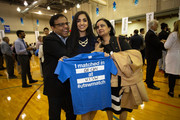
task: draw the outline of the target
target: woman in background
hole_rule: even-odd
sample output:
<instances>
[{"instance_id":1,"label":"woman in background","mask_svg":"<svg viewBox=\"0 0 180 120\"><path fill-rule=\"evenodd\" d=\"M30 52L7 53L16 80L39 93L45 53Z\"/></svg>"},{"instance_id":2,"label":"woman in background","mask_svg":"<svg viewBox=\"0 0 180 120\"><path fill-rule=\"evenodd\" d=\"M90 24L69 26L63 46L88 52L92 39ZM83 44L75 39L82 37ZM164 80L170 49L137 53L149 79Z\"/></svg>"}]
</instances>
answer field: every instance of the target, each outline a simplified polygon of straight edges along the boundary
<instances>
[{"instance_id":1,"label":"woman in background","mask_svg":"<svg viewBox=\"0 0 180 120\"><path fill-rule=\"evenodd\" d=\"M180 20L176 21L176 22L174 26L174 30L169 36L167 39L167 40L164 45L165 49L167 49L167 53L165 61L166 67L165 71L169 74L168 78L169 82L169 90L168 95L172 97L174 97L174 89L176 80L178 76L179 74L180 76Z\"/></svg>"}]
</instances>

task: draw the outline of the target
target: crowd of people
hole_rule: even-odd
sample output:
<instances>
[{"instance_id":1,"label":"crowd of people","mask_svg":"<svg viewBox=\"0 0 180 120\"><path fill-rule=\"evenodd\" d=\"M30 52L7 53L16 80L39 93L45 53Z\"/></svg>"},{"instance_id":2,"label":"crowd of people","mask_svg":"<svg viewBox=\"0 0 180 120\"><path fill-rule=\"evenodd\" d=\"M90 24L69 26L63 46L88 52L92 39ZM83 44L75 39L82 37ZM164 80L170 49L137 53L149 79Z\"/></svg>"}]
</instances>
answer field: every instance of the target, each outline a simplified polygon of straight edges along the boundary
<instances>
[{"instance_id":1,"label":"crowd of people","mask_svg":"<svg viewBox=\"0 0 180 120\"><path fill-rule=\"evenodd\" d=\"M63 59L70 58L83 53L100 52L104 52L106 57L107 56L111 55L111 52L119 52L120 50L118 46L117 39L115 35L115 31L109 20L102 18L96 21L94 29L98 36L94 36L91 20L88 14L84 11L80 11L75 14L73 19L70 36L69 33L69 24L67 17L62 14L58 14L51 17L49 23L52 30L50 34L48 28L44 28L45 37L39 36L36 45L36 50L38 50L38 56L40 60L40 64L41 74L44 80L44 89L43 94L47 96L48 100L49 108L49 120L56 120L60 119L61 109L65 111L67 120L75 120L76 116L73 111L73 108L71 94L70 81L68 80L64 83L60 82L57 75L54 74L57 65L59 60L63 61ZM180 20L176 21L174 25L174 31L170 34L167 23L162 23L161 26L162 31L158 34L156 32L159 24L157 20L153 20L148 24L149 29L145 35L144 27L140 29L140 35L139 30L135 29L133 34L127 42L126 37L119 36L119 41L122 51L133 49L140 51L142 55L143 64L145 65L145 58L147 62L146 77L145 83L146 82L148 88L156 90L160 90L160 88L154 85L154 79L153 79L158 61L159 61L159 71L163 71L166 78L168 75L169 85L169 90L168 95L174 98L174 89L176 80L180 74ZM6 62L6 67L9 79L13 79L18 77L14 73L14 65L15 55L16 53L18 63L20 64L21 68L22 87L24 88L33 86L27 83L26 76L27 75L30 83L34 83L38 81L32 78L30 71L30 50L33 50L33 48L27 45L24 40L25 36L25 32L22 30L18 30L16 33L18 38L15 42L12 48L9 45L9 37L4 37L1 44L0 65L0 69L6 69L3 65L3 57ZM102 110L107 112L108 120L113 120L113 113L121 115L119 117L120 120L126 120L127 116L127 112L131 112L134 110L130 108L121 108L121 98L123 94L119 94L119 92L122 88L121 83L121 77L117 76L118 86L111 88L112 102L112 108L105 108ZM91 120L95 117L96 111L91 111L81 115L82 120ZM114 99L118 97L118 100Z\"/></svg>"}]
</instances>

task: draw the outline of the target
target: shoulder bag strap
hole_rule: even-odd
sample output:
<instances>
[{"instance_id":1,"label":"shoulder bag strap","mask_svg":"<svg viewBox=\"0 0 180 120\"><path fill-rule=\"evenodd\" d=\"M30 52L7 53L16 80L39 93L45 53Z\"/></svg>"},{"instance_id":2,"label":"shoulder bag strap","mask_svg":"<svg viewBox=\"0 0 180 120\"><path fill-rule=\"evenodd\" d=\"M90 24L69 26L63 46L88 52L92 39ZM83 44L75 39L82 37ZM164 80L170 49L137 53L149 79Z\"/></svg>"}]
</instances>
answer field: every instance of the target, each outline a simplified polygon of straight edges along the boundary
<instances>
[{"instance_id":1,"label":"shoulder bag strap","mask_svg":"<svg viewBox=\"0 0 180 120\"><path fill-rule=\"evenodd\" d=\"M120 51L122 50L119 42L119 37L117 37L117 41Z\"/></svg>"}]
</instances>

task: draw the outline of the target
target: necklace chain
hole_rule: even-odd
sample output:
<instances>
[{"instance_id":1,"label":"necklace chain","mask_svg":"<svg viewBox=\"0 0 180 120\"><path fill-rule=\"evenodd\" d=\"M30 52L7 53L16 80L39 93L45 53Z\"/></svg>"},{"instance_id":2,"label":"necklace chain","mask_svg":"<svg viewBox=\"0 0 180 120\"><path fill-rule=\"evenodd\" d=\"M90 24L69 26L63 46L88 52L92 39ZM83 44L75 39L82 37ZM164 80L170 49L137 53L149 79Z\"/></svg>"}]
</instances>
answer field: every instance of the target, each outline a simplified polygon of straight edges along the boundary
<instances>
[{"instance_id":1,"label":"necklace chain","mask_svg":"<svg viewBox=\"0 0 180 120\"><path fill-rule=\"evenodd\" d=\"M85 47L88 43L88 38L84 41L79 40L79 44L83 47Z\"/></svg>"}]
</instances>

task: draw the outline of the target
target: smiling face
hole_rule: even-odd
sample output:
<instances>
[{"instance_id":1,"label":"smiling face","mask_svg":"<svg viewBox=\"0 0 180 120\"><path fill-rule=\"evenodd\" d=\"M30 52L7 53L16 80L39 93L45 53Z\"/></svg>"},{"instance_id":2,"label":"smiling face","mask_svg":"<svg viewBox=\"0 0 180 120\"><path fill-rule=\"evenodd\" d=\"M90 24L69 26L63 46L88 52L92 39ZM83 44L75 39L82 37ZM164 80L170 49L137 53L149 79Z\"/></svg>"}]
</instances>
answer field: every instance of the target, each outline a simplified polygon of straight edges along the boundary
<instances>
[{"instance_id":1,"label":"smiling face","mask_svg":"<svg viewBox=\"0 0 180 120\"><path fill-rule=\"evenodd\" d=\"M68 22L66 18L64 17L59 17L58 19L54 21L54 26L51 26L53 31L64 38L68 37L69 29L69 25L67 24Z\"/></svg>"},{"instance_id":2,"label":"smiling face","mask_svg":"<svg viewBox=\"0 0 180 120\"><path fill-rule=\"evenodd\" d=\"M86 32L86 31L88 27L88 20L85 14L81 14L78 16L77 23L77 27L80 33L81 32Z\"/></svg>"},{"instance_id":3,"label":"smiling face","mask_svg":"<svg viewBox=\"0 0 180 120\"><path fill-rule=\"evenodd\" d=\"M96 28L96 30L97 34L101 37L108 35L109 35L111 28L107 26L106 22L105 22L102 20L101 20L97 23Z\"/></svg>"}]
</instances>

